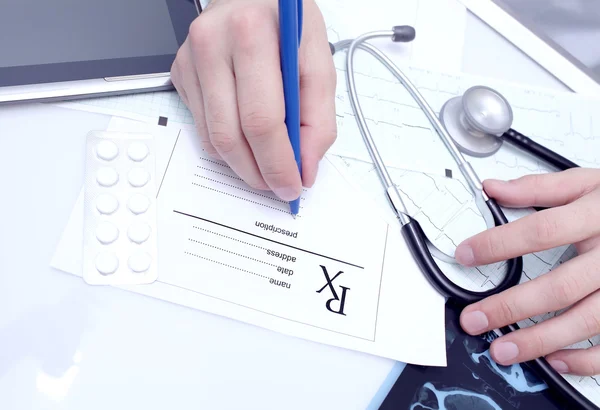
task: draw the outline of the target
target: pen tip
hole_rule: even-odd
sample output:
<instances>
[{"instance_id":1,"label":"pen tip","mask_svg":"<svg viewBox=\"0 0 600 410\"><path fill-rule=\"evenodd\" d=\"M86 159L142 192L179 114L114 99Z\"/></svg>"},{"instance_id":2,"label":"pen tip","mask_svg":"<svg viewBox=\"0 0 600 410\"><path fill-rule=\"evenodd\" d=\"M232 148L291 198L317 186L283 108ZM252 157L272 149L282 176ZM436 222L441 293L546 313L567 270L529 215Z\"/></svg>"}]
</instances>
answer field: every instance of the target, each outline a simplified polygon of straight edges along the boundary
<instances>
[{"instance_id":1,"label":"pen tip","mask_svg":"<svg viewBox=\"0 0 600 410\"><path fill-rule=\"evenodd\" d=\"M295 220L296 218L296 214L292 214L292 216Z\"/></svg>"}]
</instances>

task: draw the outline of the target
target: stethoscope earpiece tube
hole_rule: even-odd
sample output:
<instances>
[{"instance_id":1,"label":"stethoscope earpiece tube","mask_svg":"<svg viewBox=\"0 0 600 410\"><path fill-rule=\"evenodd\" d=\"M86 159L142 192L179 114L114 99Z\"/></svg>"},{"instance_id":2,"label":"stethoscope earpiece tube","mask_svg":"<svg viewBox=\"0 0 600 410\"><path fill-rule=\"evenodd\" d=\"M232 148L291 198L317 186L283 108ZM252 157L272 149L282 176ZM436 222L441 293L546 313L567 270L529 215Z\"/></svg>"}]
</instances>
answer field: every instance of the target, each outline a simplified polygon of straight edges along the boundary
<instances>
[{"instance_id":1,"label":"stethoscope earpiece tube","mask_svg":"<svg viewBox=\"0 0 600 410\"><path fill-rule=\"evenodd\" d=\"M533 155L545 161L556 168L561 171L573 168L578 168L579 166L573 162L562 156L527 137L513 129L510 129L502 135L503 139Z\"/></svg>"},{"instance_id":2,"label":"stethoscope earpiece tube","mask_svg":"<svg viewBox=\"0 0 600 410\"><path fill-rule=\"evenodd\" d=\"M579 167L578 165L566 158L538 143L530 138L511 128L502 135L502 139L538 158L543 160L560 171ZM545 210L547 208L541 207L533 207L537 212Z\"/></svg>"}]
</instances>

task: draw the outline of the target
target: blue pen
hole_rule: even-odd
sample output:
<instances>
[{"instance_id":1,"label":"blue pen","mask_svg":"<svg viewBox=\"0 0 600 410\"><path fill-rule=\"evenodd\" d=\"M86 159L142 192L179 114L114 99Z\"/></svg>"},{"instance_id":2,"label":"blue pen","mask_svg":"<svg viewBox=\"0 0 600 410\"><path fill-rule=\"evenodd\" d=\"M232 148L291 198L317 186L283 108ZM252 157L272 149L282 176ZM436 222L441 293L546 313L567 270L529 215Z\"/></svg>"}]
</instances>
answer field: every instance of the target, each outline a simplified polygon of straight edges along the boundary
<instances>
[{"instance_id":1,"label":"blue pen","mask_svg":"<svg viewBox=\"0 0 600 410\"><path fill-rule=\"evenodd\" d=\"M300 143L300 99L299 66L298 52L302 34L302 23L303 17L302 0L279 0L280 55L286 114L285 121L289 137L293 150L296 163L301 177L302 173ZM300 198L290 202L290 206L291 214L295 217L299 211Z\"/></svg>"}]
</instances>

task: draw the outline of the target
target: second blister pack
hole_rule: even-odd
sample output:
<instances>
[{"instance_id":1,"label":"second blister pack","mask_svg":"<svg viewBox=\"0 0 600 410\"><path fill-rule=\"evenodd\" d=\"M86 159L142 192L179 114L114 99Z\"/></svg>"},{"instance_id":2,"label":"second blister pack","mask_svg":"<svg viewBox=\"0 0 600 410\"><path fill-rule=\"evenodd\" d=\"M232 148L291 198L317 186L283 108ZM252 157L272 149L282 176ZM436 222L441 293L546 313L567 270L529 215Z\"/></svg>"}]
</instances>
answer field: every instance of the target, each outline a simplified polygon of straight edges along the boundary
<instances>
[{"instance_id":1,"label":"second blister pack","mask_svg":"<svg viewBox=\"0 0 600 410\"><path fill-rule=\"evenodd\" d=\"M84 201L83 277L88 284L101 285L123 285L146 284L154 282L158 278L157 262L156 183L156 166L154 137L150 134L101 131L93 131L87 135Z\"/></svg>"}]
</instances>

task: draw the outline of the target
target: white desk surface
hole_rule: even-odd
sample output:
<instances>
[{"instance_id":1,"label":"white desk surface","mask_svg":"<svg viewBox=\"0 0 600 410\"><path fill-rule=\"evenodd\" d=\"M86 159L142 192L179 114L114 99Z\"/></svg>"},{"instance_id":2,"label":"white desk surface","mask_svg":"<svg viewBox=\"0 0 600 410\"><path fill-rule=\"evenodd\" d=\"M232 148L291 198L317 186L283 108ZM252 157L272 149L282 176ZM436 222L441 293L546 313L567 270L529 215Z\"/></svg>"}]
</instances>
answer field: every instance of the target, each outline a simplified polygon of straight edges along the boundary
<instances>
[{"instance_id":1,"label":"white desk surface","mask_svg":"<svg viewBox=\"0 0 600 410\"><path fill-rule=\"evenodd\" d=\"M49 262L82 184L84 136L91 127L104 128L109 118L90 114L80 114L64 133L51 116L61 112L15 106L0 108L0 275L0 409L20 409L212 409L253 409L365 409L394 365L391 361L294 339L200 312L112 288L88 287L81 279L50 269ZM470 14L466 36L464 67L465 72L560 89L566 89L484 24ZM21 125L18 135L1 131L10 123Z\"/></svg>"}]
</instances>

